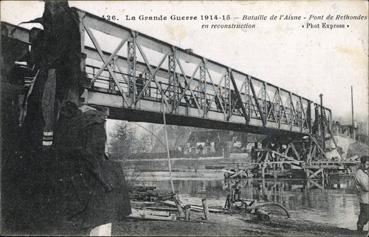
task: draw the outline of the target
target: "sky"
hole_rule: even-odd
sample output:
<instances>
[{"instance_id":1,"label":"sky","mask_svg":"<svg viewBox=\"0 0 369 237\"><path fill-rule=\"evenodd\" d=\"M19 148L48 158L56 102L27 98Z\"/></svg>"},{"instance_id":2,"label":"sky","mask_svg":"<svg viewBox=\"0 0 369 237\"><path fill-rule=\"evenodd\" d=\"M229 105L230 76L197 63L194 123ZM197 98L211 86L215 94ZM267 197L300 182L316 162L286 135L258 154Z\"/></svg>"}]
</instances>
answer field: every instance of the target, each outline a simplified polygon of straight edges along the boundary
<instances>
[{"instance_id":1,"label":"sky","mask_svg":"<svg viewBox=\"0 0 369 237\"><path fill-rule=\"evenodd\" d=\"M76 7L99 16L114 15L119 19L114 22L183 48L191 48L196 53L234 68L305 97L319 103L319 94L324 93L324 105L332 109L334 118L340 118L343 122L350 123L351 115L350 86L354 87L354 94L355 116L358 121L367 121L368 113L368 20L354 21L356 20L332 21L330 23L350 25L347 29L306 29L306 22L319 23L328 21L309 21L310 15L318 16L323 15L358 15L367 16L368 6L367 1L304 1L294 2L290 1L230 2L212 2L202 1L182 2L150 1L146 2L122 1L70 1L70 6ZM202 29L201 25L211 21L151 21L127 20L127 16L172 16L229 15L233 18L230 23L248 23L256 25L254 29ZM40 1L1 1L1 20L16 24L42 16L44 2ZM266 21L242 21L243 15L265 15L269 17L274 14L278 16L283 15L302 16L302 20ZM21 25L28 28L33 25Z\"/></svg>"}]
</instances>

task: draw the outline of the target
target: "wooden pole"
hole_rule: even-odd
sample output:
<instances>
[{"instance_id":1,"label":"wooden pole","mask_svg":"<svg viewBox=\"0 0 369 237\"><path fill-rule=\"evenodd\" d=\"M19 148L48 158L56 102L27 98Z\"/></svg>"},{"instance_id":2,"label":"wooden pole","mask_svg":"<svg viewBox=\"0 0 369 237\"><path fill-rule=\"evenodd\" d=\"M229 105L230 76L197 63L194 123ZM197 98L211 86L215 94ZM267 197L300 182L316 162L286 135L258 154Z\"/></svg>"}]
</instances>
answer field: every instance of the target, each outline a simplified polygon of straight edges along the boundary
<instances>
[{"instance_id":1,"label":"wooden pole","mask_svg":"<svg viewBox=\"0 0 369 237\"><path fill-rule=\"evenodd\" d=\"M353 95L353 86L351 86L351 101L352 117L352 138L355 139L355 129L354 110Z\"/></svg>"},{"instance_id":2,"label":"wooden pole","mask_svg":"<svg viewBox=\"0 0 369 237\"><path fill-rule=\"evenodd\" d=\"M202 198L202 203L204 215L204 219L207 220L208 220L209 216L209 211L207 201L205 197L203 200Z\"/></svg>"},{"instance_id":3,"label":"wooden pole","mask_svg":"<svg viewBox=\"0 0 369 237\"><path fill-rule=\"evenodd\" d=\"M186 205L185 208L185 221L190 221L190 215L191 209L191 205Z\"/></svg>"},{"instance_id":4,"label":"wooden pole","mask_svg":"<svg viewBox=\"0 0 369 237\"><path fill-rule=\"evenodd\" d=\"M176 194L174 197L174 201L177 207L178 213L179 211L179 216L182 217L186 216L185 215L185 214L182 207L178 197Z\"/></svg>"},{"instance_id":5,"label":"wooden pole","mask_svg":"<svg viewBox=\"0 0 369 237\"><path fill-rule=\"evenodd\" d=\"M261 166L261 173L263 180L265 177L265 167L266 169L265 164L266 163L262 163Z\"/></svg>"},{"instance_id":6,"label":"wooden pole","mask_svg":"<svg viewBox=\"0 0 369 237\"><path fill-rule=\"evenodd\" d=\"M320 96L320 121L321 131L322 147L324 153L325 151L325 129L324 118L325 120L324 116L323 99L323 94L318 95Z\"/></svg>"}]
</instances>

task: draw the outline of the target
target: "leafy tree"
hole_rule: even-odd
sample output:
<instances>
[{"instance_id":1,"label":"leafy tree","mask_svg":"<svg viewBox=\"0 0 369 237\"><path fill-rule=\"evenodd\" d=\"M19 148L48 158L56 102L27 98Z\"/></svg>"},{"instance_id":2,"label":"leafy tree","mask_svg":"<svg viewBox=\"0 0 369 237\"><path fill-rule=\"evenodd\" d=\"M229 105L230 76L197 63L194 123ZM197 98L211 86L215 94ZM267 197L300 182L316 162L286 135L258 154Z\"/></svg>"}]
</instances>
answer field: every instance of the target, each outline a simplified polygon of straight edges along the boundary
<instances>
[{"instance_id":1,"label":"leafy tree","mask_svg":"<svg viewBox=\"0 0 369 237\"><path fill-rule=\"evenodd\" d=\"M131 126L128 122L124 121L120 121L115 124L115 125L112 132L110 133L111 139L109 152L111 156L112 159L121 160L127 159L131 154L135 152L135 148L136 144L134 143L138 142L136 138L136 131L135 127Z\"/></svg>"}]
</instances>

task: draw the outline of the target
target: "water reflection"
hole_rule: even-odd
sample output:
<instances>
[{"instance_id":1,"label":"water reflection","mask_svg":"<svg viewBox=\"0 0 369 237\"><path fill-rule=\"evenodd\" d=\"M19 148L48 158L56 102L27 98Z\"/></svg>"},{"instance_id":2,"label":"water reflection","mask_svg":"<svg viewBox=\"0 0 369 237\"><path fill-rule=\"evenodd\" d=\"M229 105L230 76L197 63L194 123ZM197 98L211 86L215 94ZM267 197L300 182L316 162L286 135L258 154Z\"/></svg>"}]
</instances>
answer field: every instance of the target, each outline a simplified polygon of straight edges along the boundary
<instances>
[{"instance_id":1,"label":"water reflection","mask_svg":"<svg viewBox=\"0 0 369 237\"><path fill-rule=\"evenodd\" d=\"M245 179L238 181L241 188L241 197L244 199L253 199L271 201L281 204L287 208L291 214L292 218L303 220L308 220L316 222L329 224L345 228L356 229L356 222L359 211L359 206L352 180L349 178L342 178L340 179L331 179L324 183L324 184L316 180L312 182L307 180L302 180L260 179ZM175 180L174 184L179 193L188 196L201 198L206 197L218 205L224 205L227 195L230 192L229 187L234 185L235 180L230 181L218 180ZM154 181L145 181L144 184L155 186L161 190L170 190L170 186L168 181L162 181L156 180Z\"/></svg>"}]
</instances>

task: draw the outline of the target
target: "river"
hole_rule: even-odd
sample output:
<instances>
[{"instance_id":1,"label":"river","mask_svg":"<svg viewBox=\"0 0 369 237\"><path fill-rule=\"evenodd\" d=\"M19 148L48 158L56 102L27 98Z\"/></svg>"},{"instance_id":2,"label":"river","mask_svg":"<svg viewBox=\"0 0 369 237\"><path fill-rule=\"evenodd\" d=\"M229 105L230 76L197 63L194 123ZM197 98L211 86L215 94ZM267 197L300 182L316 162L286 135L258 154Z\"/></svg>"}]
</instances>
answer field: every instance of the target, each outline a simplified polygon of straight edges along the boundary
<instances>
[{"instance_id":1,"label":"river","mask_svg":"<svg viewBox=\"0 0 369 237\"><path fill-rule=\"evenodd\" d=\"M359 205L352 179L349 177L341 178L332 178L323 185L317 180L313 181L290 179L243 179L241 182L241 197L245 199L253 199L277 202L287 208L293 219L313 221L319 223L332 225L353 230L356 229L356 223L359 210ZM209 179L189 178L173 179L175 189L180 195L181 200L195 204L201 203L201 198L206 197L209 201L209 205L224 206L227 195L229 192L228 184L223 178L213 178ZM133 181L135 185L140 185L155 186L160 190L170 191L171 187L169 179L153 174L147 178Z\"/></svg>"}]
</instances>

